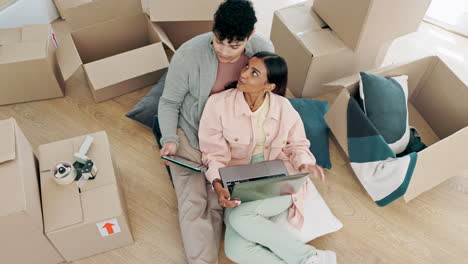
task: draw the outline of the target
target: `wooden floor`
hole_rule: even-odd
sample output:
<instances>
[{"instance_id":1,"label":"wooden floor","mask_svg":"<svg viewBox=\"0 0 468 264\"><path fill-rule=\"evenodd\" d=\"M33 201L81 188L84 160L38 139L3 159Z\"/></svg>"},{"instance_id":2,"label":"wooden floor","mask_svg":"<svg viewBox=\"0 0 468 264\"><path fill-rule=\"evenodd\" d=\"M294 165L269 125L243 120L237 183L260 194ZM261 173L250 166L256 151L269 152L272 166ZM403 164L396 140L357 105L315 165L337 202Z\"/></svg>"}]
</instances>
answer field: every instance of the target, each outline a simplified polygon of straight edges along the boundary
<instances>
[{"instance_id":1,"label":"wooden floor","mask_svg":"<svg viewBox=\"0 0 468 264\"><path fill-rule=\"evenodd\" d=\"M176 198L166 171L159 158L159 150L150 130L128 119L124 115L149 91L149 87L99 104L93 102L82 72L77 72L67 84L66 97L62 98L0 107L0 119L15 118L35 149L42 144L103 130L108 133L118 166L121 172L123 189L129 211L130 224L135 240L133 245L74 262L79 264L158 263L186 263L178 223ZM455 263L468 263L468 177L453 178L407 204L401 199L383 208L376 206L358 182L344 156L332 139L330 147L333 169L326 172L327 179L325 183L316 182L317 188L335 215L343 222L344 226L339 232L314 240L310 244L318 248L336 250L339 263ZM272 1L255 1L258 12L260 32L268 35L271 25L272 11L276 8L300 1ZM63 21L53 23L59 39L66 31ZM220 249L220 263L231 263Z\"/></svg>"}]
</instances>

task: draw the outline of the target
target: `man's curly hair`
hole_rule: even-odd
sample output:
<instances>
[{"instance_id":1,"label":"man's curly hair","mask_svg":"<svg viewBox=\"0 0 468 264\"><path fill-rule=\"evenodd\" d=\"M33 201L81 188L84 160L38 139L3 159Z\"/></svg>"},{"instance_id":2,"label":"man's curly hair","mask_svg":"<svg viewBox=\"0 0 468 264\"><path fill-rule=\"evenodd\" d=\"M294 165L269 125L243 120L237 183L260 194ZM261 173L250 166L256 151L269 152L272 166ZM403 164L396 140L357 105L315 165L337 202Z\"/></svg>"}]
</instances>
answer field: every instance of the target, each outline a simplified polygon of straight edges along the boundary
<instances>
[{"instance_id":1,"label":"man's curly hair","mask_svg":"<svg viewBox=\"0 0 468 264\"><path fill-rule=\"evenodd\" d=\"M226 39L230 42L237 40L238 41L242 41L249 37L254 30L254 26L257 20L253 6L251 2L247 0L227 0L220 5L214 16L213 32L220 41L224 41Z\"/></svg>"}]
</instances>

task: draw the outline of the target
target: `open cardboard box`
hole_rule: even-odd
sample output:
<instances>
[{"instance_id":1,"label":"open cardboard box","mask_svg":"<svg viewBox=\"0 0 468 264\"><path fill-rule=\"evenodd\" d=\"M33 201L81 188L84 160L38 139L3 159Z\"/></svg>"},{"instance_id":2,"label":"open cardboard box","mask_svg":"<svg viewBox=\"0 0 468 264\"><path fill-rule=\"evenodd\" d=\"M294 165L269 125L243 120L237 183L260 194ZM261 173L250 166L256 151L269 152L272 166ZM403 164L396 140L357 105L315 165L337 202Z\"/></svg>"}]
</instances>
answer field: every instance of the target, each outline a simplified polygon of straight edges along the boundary
<instances>
[{"instance_id":1,"label":"open cardboard box","mask_svg":"<svg viewBox=\"0 0 468 264\"><path fill-rule=\"evenodd\" d=\"M362 52L355 52L346 45L334 32L327 28L325 23L311 10L309 2L305 2L275 11L273 21L271 33L271 39L275 46L276 52L285 58L288 65L289 78L288 79L288 87L296 97L314 97L325 93L329 91L322 84L326 83L356 72L373 68L381 64L390 45L391 41L379 45Z\"/></svg>"},{"instance_id":2,"label":"open cardboard box","mask_svg":"<svg viewBox=\"0 0 468 264\"><path fill-rule=\"evenodd\" d=\"M347 46L356 51L365 50L371 47L380 46L381 44L412 32L416 32L432 0L325 0L315 0L312 8L343 41Z\"/></svg>"},{"instance_id":3,"label":"open cardboard box","mask_svg":"<svg viewBox=\"0 0 468 264\"><path fill-rule=\"evenodd\" d=\"M85 136L68 139L39 146L39 158L45 233L66 261L71 261L86 257L131 244L133 240L128 222L125 202L119 185L118 170L113 161L109 142L106 132L102 131L89 135L95 138L87 155L91 158L98 168L98 172L95 180L88 180L80 189L74 182L67 185L59 185L54 181L51 169L59 162L65 161L74 162L73 154L78 151Z\"/></svg>"},{"instance_id":4,"label":"open cardboard box","mask_svg":"<svg viewBox=\"0 0 468 264\"><path fill-rule=\"evenodd\" d=\"M51 25L46 24L42 25L28 25L20 28L0 29L0 105L2 105L61 97L64 96L64 83L63 78L59 70L55 53L56 47L55 36L52 31Z\"/></svg>"},{"instance_id":5,"label":"open cardboard box","mask_svg":"<svg viewBox=\"0 0 468 264\"><path fill-rule=\"evenodd\" d=\"M152 24L148 17L141 11L141 2L130 0L95 0L95 1L72 8L67 13L67 21L74 30L63 39L56 55L63 75L66 81L82 66L89 84L91 92L96 102L104 101L152 84L156 83L169 63L168 57L172 56L175 50L162 29L156 25Z\"/></svg>"},{"instance_id":6,"label":"open cardboard box","mask_svg":"<svg viewBox=\"0 0 468 264\"><path fill-rule=\"evenodd\" d=\"M468 160L463 146L468 146L468 85L459 79L449 67L438 57L427 57L412 62L368 71L371 73L386 77L408 75L408 85L409 95L408 99L409 121L410 125L416 127L421 136L422 142L429 146L418 153L417 163L404 198L407 202L424 192L429 190L452 177L461 175L468 176ZM341 89L326 115L326 119L331 131L344 152L349 158L348 149L347 125L346 121L348 100L358 92L359 76L355 75L326 84L331 89Z\"/></svg>"},{"instance_id":7,"label":"open cardboard box","mask_svg":"<svg viewBox=\"0 0 468 264\"><path fill-rule=\"evenodd\" d=\"M62 258L44 234L39 185L35 159L32 148L30 144L14 119L10 118L5 120L0 120L0 177L1 181L0 188L0 257L2 263L29 264L54 264L62 262Z\"/></svg>"},{"instance_id":8,"label":"open cardboard box","mask_svg":"<svg viewBox=\"0 0 468 264\"><path fill-rule=\"evenodd\" d=\"M171 42L174 46L176 48L180 47L183 43L198 35L212 31L214 14L218 7L223 1L221 0L199 0L195 1L179 0L173 0L169 1L163 0L149 0L149 12L152 21L157 23L167 34Z\"/></svg>"}]
</instances>

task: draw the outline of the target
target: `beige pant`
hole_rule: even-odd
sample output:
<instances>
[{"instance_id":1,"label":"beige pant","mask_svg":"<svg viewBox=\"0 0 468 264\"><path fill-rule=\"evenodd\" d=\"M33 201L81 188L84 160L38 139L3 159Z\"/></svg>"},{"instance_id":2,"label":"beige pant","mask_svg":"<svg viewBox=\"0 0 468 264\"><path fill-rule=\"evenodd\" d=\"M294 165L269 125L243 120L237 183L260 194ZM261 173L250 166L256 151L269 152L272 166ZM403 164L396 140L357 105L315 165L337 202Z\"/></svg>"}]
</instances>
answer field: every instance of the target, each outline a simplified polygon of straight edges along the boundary
<instances>
[{"instance_id":1,"label":"beige pant","mask_svg":"<svg viewBox=\"0 0 468 264\"><path fill-rule=\"evenodd\" d=\"M210 184L206 182L204 173L196 173L176 165L171 165L171 172L178 203L180 227L188 263L204 264L208 264L218 263L218 255L222 230L222 209L219 205L216 193L212 189ZM180 143L176 154L197 163L201 163L201 152L191 147L183 131L179 128L177 132Z\"/></svg>"}]
</instances>

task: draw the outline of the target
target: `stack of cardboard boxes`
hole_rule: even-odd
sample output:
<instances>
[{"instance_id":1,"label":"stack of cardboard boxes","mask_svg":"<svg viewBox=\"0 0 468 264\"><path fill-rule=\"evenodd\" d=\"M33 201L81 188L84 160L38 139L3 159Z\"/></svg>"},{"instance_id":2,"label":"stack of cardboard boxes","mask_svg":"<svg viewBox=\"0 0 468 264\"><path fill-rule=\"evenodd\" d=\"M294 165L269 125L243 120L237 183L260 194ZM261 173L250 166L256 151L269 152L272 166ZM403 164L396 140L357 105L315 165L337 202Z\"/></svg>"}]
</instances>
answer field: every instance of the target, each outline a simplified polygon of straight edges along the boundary
<instances>
[{"instance_id":1,"label":"stack of cardboard boxes","mask_svg":"<svg viewBox=\"0 0 468 264\"><path fill-rule=\"evenodd\" d=\"M14 119L0 120L0 177L2 181L0 188L0 229L2 236L0 240L0 258L3 263L30 264L53 264L79 259L131 244L133 240L128 222L125 201L120 188L118 170L112 157L109 141L105 132L90 134L95 139L87 155L98 166L98 174L94 180L89 180L80 188L74 183L63 185L54 182L52 170L58 162L74 160L74 154L80 147L84 137L78 137L39 146L40 181L38 177L37 163L31 146Z\"/></svg>"},{"instance_id":2,"label":"stack of cardboard boxes","mask_svg":"<svg viewBox=\"0 0 468 264\"><path fill-rule=\"evenodd\" d=\"M390 0L316 0L312 2L305 2L276 11L274 15L271 36L277 53L285 57L289 68L289 81L288 86L296 97L312 97L320 95L329 91L323 84L353 73L373 68L381 64L392 41L397 37L416 31L430 3L430 0L417 0L408 2L403 0L394 1Z\"/></svg>"}]
</instances>

